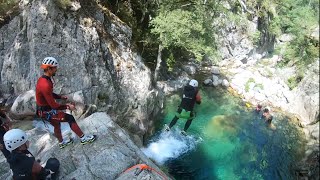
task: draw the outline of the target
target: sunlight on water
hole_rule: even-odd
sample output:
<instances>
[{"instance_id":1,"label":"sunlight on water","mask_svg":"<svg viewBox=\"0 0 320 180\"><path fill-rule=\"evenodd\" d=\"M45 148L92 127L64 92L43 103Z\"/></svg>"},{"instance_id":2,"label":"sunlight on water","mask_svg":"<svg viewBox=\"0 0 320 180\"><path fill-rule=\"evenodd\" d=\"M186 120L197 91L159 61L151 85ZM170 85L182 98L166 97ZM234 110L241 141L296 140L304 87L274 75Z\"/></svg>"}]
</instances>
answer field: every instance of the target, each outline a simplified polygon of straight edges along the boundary
<instances>
[{"instance_id":1,"label":"sunlight on water","mask_svg":"<svg viewBox=\"0 0 320 180\"><path fill-rule=\"evenodd\" d=\"M180 118L174 127L176 135L171 136L161 132L164 124L169 124L177 109L180 99L179 95L175 95L168 97L165 105L165 116L158 128L158 133L151 137L147 146L143 151L150 157L160 164L176 179L249 179L294 179L294 163L300 160L304 152L305 142L303 134L297 126L291 123L288 118L279 113L273 112L274 117L272 129L266 125L260 117L251 109L247 109L244 104L240 99L232 97L220 90L212 88L204 88L200 91L202 96L202 101L201 105L195 107L197 115L187 132L192 138L200 137L204 140L193 143L195 140L187 142L183 139L179 139L179 133L183 128L186 120Z\"/></svg>"}]
</instances>

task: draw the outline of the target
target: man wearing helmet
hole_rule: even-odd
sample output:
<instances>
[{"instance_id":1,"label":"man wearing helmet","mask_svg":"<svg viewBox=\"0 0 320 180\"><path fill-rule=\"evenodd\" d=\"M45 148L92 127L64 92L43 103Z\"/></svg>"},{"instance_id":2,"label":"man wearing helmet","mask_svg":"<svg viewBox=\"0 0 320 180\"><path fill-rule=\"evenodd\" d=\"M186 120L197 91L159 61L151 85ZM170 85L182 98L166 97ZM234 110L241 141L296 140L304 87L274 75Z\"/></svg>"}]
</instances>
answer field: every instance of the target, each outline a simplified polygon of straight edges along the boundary
<instances>
[{"instance_id":1,"label":"man wearing helmet","mask_svg":"<svg viewBox=\"0 0 320 180\"><path fill-rule=\"evenodd\" d=\"M67 97L59 95L53 93L53 82L54 82L52 77L55 76L58 66L58 62L55 58L51 57L46 57L42 62L41 67L44 71L44 73L38 80L36 87L36 92L37 114L38 116L45 119L50 122L50 124L54 126L54 134L58 139L60 148L63 148L73 142L72 139L63 140L61 132L60 123L63 122L68 122L72 130L79 136L81 140L81 144L85 144L91 142L92 142L96 139L96 135L84 135L84 134L76 122L73 116L62 111L66 109L75 110L75 106L70 103L65 104L67 105L62 105L56 102L55 99L67 99Z\"/></svg>"},{"instance_id":2,"label":"man wearing helmet","mask_svg":"<svg viewBox=\"0 0 320 180\"><path fill-rule=\"evenodd\" d=\"M10 153L8 160L11 169L13 173L13 180L28 180L45 179L49 177L54 179L58 171L60 163L56 158L50 158L47 162L45 169L36 161L34 156L28 151L29 145L28 137L26 133L19 129L12 129L5 133L3 138L5 147Z\"/></svg>"},{"instance_id":3,"label":"man wearing helmet","mask_svg":"<svg viewBox=\"0 0 320 180\"><path fill-rule=\"evenodd\" d=\"M193 110L195 103L200 104L201 102L201 97L199 93L198 86L198 81L193 79L191 80L190 80L189 84L184 87L184 89L181 102L178 108L177 112L175 116L172 120L169 126L165 125L165 129L168 131L169 131L171 127L175 125L178 119L181 118L187 119L187 121L186 123L183 131L180 132L184 135L186 135L187 130L191 124L193 119L194 119L194 114Z\"/></svg>"}]
</instances>

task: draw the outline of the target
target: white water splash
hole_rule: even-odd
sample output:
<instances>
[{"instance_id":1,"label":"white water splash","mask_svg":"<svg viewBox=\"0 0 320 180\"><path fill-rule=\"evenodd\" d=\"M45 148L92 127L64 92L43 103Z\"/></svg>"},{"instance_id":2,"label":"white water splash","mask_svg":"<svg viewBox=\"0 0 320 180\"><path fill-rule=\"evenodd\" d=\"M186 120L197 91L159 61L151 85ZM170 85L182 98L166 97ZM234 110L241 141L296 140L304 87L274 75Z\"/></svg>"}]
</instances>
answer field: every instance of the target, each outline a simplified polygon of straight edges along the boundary
<instances>
[{"instance_id":1,"label":"white water splash","mask_svg":"<svg viewBox=\"0 0 320 180\"><path fill-rule=\"evenodd\" d=\"M151 140L153 141L145 148L140 149L150 158L154 160L160 165L161 165L167 160L176 158L185 153L195 148L198 143L202 141L202 139L201 138L197 138L193 136L188 135L188 136L181 135L180 133L181 132L174 129L172 129L168 132L161 132L159 136L155 137L155 140Z\"/></svg>"}]
</instances>

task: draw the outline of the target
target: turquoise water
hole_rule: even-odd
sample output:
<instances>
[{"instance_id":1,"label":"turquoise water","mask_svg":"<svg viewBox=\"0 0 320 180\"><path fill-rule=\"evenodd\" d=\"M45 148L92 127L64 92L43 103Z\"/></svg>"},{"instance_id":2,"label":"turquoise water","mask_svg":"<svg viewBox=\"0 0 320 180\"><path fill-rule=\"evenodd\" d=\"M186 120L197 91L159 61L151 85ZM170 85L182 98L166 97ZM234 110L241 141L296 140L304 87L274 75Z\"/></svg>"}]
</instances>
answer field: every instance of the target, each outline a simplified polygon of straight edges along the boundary
<instances>
[{"instance_id":1,"label":"turquoise water","mask_svg":"<svg viewBox=\"0 0 320 180\"><path fill-rule=\"evenodd\" d=\"M164 170L168 172L173 178L182 180L193 179L295 179L294 172L295 163L299 161L303 155L305 143L302 132L294 124L289 122L288 118L279 113L273 112L274 118L272 127L266 125L260 117L253 109L247 108L239 98L232 97L223 90L219 90L210 87L206 88L201 88L202 101L201 105L195 107L197 115L187 132L189 136L184 138L179 132L183 129L186 120L180 118L170 133L163 132L162 128L165 123L169 124L174 115L180 100L179 94L168 97L165 106L165 117L158 126L158 132L150 138L149 144L144 150L146 154L160 164Z\"/></svg>"}]
</instances>

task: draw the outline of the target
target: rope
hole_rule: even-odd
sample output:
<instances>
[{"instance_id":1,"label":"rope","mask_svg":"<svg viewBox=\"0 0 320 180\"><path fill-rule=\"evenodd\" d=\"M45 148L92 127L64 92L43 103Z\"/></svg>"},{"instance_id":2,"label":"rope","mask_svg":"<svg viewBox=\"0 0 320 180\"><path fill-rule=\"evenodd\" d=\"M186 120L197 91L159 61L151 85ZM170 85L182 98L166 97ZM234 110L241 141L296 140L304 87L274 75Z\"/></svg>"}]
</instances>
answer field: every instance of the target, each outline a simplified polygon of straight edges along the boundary
<instances>
[{"instance_id":1,"label":"rope","mask_svg":"<svg viewBox=\"0 0 320 180\"><path fill-rule=\"evenodd\" d=\"M129 168L122 173L125 173L135 168L136 168L141 171L138 172L140 173L135 172L136 177L138 175L144 170L154 171L155 172L159 175L165 180L167 180L167 179L164 175L153 168L152 168L149 166L145 164L138 164L134 166Z\"/></svg>"}]
</instances>

